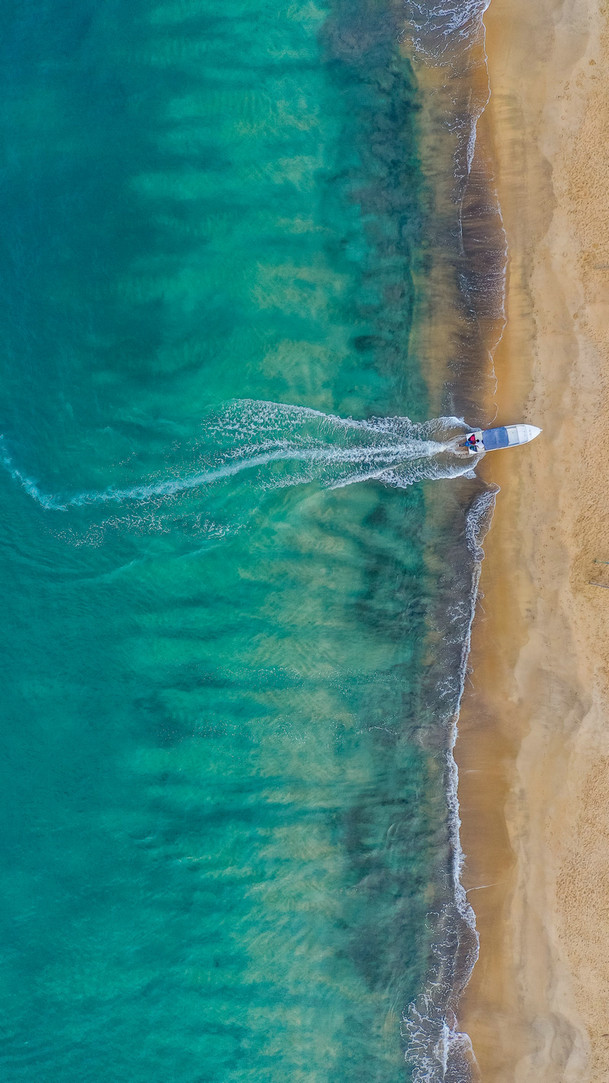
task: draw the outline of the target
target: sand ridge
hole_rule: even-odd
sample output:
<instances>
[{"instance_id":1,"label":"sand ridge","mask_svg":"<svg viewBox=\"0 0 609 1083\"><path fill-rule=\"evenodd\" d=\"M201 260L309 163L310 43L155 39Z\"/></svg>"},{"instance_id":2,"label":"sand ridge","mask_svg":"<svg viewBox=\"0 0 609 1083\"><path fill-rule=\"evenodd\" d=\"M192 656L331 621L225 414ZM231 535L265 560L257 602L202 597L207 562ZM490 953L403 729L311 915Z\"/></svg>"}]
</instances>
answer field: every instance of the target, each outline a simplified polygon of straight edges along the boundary
<instances>
[{"instance_id":1,"label":"sand ridge","mask_svg":"<svg viewBox=\"0 0 609 1083\"><path fill-rule=\"evenodd\" d=\"M609 588L609 521L605 498L609 451L609 138L609 52L608 5L597 0L535 0L493 0L485 16L492 96L479 130L491 146L510 253L506 331L496 356L499 421L526 420L543 426L544 435L529 448L485 460L484 474L501 485L482 575L483 598L474 627L472 688L465 696L458 747L466 884L479 919L482 952L464 1001L462 1024L472 1037L481 1079L495 1082L595 1083L609 1079L609 1026L605 1004L609 981Z\"/></svg>"}]
</instances>

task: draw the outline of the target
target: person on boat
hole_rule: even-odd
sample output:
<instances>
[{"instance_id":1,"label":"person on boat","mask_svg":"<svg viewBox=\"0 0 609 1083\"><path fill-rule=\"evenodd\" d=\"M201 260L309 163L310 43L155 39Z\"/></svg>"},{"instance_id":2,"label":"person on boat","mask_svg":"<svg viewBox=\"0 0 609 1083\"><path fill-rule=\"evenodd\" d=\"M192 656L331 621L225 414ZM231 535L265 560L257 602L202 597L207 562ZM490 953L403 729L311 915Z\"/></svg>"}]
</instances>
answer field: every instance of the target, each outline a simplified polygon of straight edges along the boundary
<instances>
[{"instance_id":1,"label":"person on boat","mask_svg":"<svg viewBox=\"0 0 609 1083\"><path fill-rule=\"evenodd\" d=\"M482 441L478 440L475 433L471 433L458 445L461 447L467 447L470 451L475 452L483 450L483 446Z\"/></svg>"}]
</instances>

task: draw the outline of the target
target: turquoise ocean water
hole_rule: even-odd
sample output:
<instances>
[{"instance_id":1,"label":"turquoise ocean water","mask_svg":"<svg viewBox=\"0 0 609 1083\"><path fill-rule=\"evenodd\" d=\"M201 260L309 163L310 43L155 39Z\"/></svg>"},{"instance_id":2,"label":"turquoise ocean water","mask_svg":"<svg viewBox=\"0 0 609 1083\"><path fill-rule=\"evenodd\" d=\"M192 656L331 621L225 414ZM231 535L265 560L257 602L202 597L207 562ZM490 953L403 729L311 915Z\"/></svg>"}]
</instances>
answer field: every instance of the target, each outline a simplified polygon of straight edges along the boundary
<instances>
[{"instance_id":1,"label":"turquoise ocean water","mask_svg":"<svg viewBox=\"0 0 609 1083\"><path fill-rule=\"evenodd\" d=\"M432 4L407 44L403 5L365 0L114 2L6 3L0 55L2 167L1 276L2 707L0 921L1 1073L7 1083L237 1083L329 1083L468 1078L454 1007L476 952L471 915L460 887L453 743L480 555L476 538L490 495L446 445L465 427L454 415L477 401L473 357L480 343L479 279L459 221L464 173L456 167L454 211L434 214L434 182L422 159L424 101L415 66L430 53L421 26L437 44L456 32L447 13ZM462 349L449 359L425 353L424 316L450 321L454 305ZM455 163L470 143L472 119L453 98L462 129L439 120ZM446 296L432 292L432 269L446 264Z\"/></svg>"}]
</instances>

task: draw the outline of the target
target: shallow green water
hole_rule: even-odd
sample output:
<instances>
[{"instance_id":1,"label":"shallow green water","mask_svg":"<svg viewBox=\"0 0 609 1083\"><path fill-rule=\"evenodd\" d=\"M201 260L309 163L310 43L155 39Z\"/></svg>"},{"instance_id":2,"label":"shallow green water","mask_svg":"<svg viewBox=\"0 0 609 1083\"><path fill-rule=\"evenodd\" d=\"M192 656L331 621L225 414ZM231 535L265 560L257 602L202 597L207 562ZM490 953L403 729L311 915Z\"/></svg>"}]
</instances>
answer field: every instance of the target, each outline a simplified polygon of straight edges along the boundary
<instances>
[{"instance_id":1,"label":"shallow green water","mask_svg":"<svg viewBox=\"0 0 609 1083\"><path fill-rule=\"evenodd\" d=\"M16 1081L348 1081L408 1079L399 1018L423 987L430 961L426 912L433 907L447 851L442 759L419 739L430 713L425 637L437 603L438 537L420 485L398 490L374 481L329 490L317 480L291 487L278 464L268 485L257 472L173 494L70 505L72 496L153 484L198 470L209 423L234 398L291 403L346 417L429 416L425 385L409 347L413 302L411 275L421 235L414 122L418 96L409 63L398 58L392 9L378 3L174 3L89 6L40 2L10 6L3 52L0 124L7 160L2 182L3 352L2 594L3 598L0 945L4 1079ZM245 414L234 408L235 441L244 443Z\"/></svg>"}]
</instances>

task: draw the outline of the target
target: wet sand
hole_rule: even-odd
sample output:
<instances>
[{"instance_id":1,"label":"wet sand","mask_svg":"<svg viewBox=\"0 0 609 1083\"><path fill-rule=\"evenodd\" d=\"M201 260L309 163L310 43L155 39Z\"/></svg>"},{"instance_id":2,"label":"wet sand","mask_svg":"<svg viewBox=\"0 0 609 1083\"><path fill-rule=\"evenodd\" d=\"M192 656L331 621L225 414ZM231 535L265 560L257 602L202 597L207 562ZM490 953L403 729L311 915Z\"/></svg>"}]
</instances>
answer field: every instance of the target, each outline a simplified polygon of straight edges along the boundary
<instances>
[{"instance_id":1,"label":"wet sand","mask_svg":"<svg viewBox=\"0 0 609 1083\"><path fill-rule=\"evenodd\" d=\"M481 1079L490 1083L595 1083L609 1079L609 1022L605 1000L609 985L609 588L609 532L609 401L609 6L600 0L493 0L485 16L492 98L480 125L480 137L492 147L510 254L506 331L496 355L498 423L522 419L543 427L543 435L528 447L486 458L482 471L501 486L482 571L482 597L474 627L471 684L464 699L458 746L463 847L467 856L465 883L477 914L481 941L480 958L463 1001L460 1023L471 1036Z\"/></svg>"}]
</instances>

